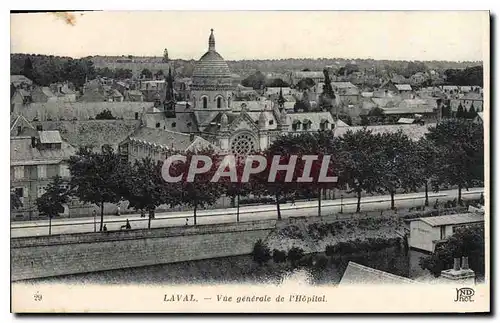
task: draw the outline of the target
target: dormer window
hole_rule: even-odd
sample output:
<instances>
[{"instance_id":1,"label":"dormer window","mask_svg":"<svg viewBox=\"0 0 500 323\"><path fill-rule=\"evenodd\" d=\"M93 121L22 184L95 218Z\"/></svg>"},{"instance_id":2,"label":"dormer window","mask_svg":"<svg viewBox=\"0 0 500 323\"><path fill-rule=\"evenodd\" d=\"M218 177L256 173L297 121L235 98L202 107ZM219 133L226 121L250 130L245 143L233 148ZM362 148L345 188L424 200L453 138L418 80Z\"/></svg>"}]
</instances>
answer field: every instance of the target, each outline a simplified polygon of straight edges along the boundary
<instances>
[{"instance_id":1,"label":"dormer window","mask_svg":"<svg viewBox=\"0 0 500 323\"><path fill-rule=\"evenodd\" d=\"M298 120L294 120L292 124L292 129L296 131L299 130L300 130L300 128L301 122Z\"/></svg>"},{"instance_id":2,"label":"dormer window","mask_svg":"<svg viewBox=\"0 0 500 323\"><path fill-rule=\"evenodd\" d=\"M176 122L172 122L171 127L174 128L176 127Z\"/></svg>"},{"instance_id":3,"label":"dormer window","mask_svg":"<svg viewBox=\"0 0 500 323\"><path fill-rule=\"evenodd\" d=\"M273 125L274 124L274 120L269 120L269 125Z\"/></svg>"}]
</instances>

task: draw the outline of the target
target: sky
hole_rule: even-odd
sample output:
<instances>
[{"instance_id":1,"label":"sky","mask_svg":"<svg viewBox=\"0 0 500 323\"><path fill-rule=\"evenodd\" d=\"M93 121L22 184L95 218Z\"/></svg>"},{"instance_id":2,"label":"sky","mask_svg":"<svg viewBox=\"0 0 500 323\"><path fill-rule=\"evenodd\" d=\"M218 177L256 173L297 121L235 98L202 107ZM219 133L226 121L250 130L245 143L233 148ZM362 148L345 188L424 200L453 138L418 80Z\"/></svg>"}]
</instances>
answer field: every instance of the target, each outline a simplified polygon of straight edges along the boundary
<instances>
[{"instance_id":1,"label":"sky","mask_svg":"<svg viewBox=\"0 0 500 323\"><path fill-rule=\"evenodd\" d=\"M76 12L69 19L49 13L35 13L11 14L11 52L70 56L75 58L93 55L107 55L162 56L164 48L168 48L170 59L198 59L208 48L208 37L213 27L216 41L216 49L226 60L257 59L303 58L365 58L399 60L429 60L474 61L484 60L488 52L489 30L489 14L484 11L416 11L412 12L396 11L388 12L286 11L109 11L105 12Z\"/></svg>"}]
</instances>

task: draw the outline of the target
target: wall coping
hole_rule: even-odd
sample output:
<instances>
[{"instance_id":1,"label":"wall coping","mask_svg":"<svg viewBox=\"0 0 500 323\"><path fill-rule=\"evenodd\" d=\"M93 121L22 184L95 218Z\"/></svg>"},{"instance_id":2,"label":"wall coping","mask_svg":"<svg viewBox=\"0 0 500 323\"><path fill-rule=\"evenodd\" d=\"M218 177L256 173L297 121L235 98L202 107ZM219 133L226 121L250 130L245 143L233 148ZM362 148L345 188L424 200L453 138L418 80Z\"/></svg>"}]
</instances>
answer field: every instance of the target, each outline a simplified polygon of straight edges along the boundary
<instances>
[{"instance_id":1,"label":"wall coping","mask_svg":"<svg viewBox=\"0 0 500 323\"><path fill-rule=\"evenodd\" d=\"M63 234L47 236L22 237L11 238L11 249L31 247L61 245L71 244L92 243L129 240L159 238L220 233L239 232L246 231L267 230L275 228L277 220L259 220L255 221L248 221L236 223L228 223L208 224L192 226L182 226L147 229L137 229L118 231L94 232Z\"/></svg>"}]
</instances>

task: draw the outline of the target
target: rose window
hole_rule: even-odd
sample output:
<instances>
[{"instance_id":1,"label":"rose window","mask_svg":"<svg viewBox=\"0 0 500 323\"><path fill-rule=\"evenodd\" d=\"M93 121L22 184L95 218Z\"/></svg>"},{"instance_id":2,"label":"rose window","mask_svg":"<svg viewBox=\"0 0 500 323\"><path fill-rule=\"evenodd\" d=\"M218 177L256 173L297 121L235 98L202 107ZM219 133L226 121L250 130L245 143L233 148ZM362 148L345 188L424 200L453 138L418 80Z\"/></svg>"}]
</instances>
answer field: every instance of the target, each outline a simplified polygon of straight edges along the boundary
<instances>
[{"instance_id":1,"label":"rose window","mask_svg":"<svg viewBox=\"0 0 500 323\"><path fill-rule=\"evenodd\" d=\"M233 138L231 145L231 152L236 155L246 155L254 151L255 151L255 146L254 139L251 135L247 134L240 134Z\"/></svg>"}]
</instances>

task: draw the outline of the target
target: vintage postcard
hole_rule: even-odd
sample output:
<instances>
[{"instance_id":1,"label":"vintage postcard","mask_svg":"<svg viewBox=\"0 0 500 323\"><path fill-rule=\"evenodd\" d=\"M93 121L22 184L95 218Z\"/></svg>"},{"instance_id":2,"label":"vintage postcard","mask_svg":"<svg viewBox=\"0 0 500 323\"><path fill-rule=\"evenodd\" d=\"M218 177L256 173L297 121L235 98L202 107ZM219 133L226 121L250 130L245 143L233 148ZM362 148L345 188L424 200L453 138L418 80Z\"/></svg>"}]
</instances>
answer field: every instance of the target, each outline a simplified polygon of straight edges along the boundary
<instances>
[{"instance_id":1,"label":"vintage postcard","mask_svg":"<svg viewBox=\"0 0 500 323\"><path fill-rule=\"evenodd\" d=\"M11 13L10 98L10 211L11 311L17 313L138 313L465 313L490 311L490 112L489 90L490 14L486 11L150 11Z\"/></svg>"}]
</instances>

